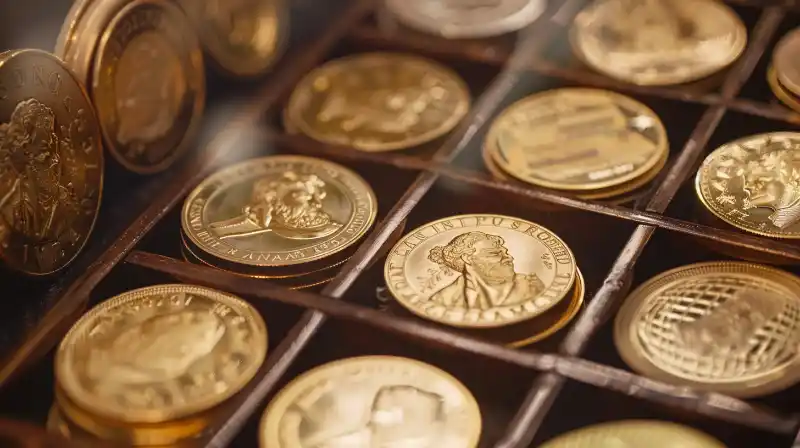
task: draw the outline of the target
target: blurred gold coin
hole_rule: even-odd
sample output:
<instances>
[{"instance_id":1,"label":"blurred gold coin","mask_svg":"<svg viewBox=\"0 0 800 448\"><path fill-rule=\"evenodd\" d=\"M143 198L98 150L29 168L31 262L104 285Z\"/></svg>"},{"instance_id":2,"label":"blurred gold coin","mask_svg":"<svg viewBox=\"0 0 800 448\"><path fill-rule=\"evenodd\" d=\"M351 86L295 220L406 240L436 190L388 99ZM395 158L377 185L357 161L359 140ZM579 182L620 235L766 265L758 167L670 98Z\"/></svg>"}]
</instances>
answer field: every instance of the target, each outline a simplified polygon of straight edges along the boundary
<instances>
[{"instance_id":1,"label":"blurred gold coin","mask_svg":"<svg viewBox=\"0 0 800 448\"><path fill-rule=\"evenodd\" d=\"M639 85L664 85L685 83L706 77L728 66L743 53L747 40L747 29L735 12L721 1L713 0L648 0L631 2L623 0L599 0L592 3L577 15L570 32L570 41L575 55L589 66L613 78Z\"/></svg>"},{"instance_id":2,"label":"blurred gold coin","mask_svg":"<svg viewBox=\"0 0 800 448\"><path fill-rule=\"evenodd\" d=\"M156 423L179 419L206 411L235 394L253 377L265 358L267 347L266 325L257 310L237 297L211 289L192 285L169 284L142 288L127 292L99 304L81 318L64 338L57 351L55 363L56 379L66 398L77 407L92 415L112 421L134 423Z\"/></svg>"},{"instance_id":3,"label":"blurred gold coin","mask_svg":"<svg viewBox=\"0 0 800 448\"><path fill-rule=\"evenodd\" d=\"M627 420L598 424L575 430L550 440L538 448L610 448L614 447L681 448L727 448L721 442L704 433L689 427L669 422L641 420Z\"/></svg>"},{"instance_id":4,"label":"blurred gold coin","mask_svg":"<svg viewBox=\"0 0 800 448\"><path fill-rule=\"evenodd\" d=\"M771 64L776 78L784 86L795 96L800 96L800 64L797 60L798 54L800 54L800 28L795 28L780 39L773 51Z\"/></svg>"},{"instance_id":5,"label":"blurred gold coin","mask_svg":"<svg viewBox=\"0 0 800 448\"><path fill-rule=\"evenodd\" d=\"M476 328L491 328L504 326L536 317L553 307L569 295L577 276L576 262L571 251L556 234L537 224L518 218L499 215L476 214L453 216L428 223L410 232L396 244L387 257L384 268L384 276L390 292L407 309L418 316L453 326Z\"/></svg>"},{"instance_id":6,"label":"blurred gold coin","mask_svg":"<svg viewBox=\"0 0 800 448\"><path fill-rule=\"evenodd\" d=\"M364 151L376 152L406 149L431 141L451 131L468 112L470 101L469 91L463 80L452 70L435 62L412 55L387 53L364 53L338 59L327 63L308 74L296 87L286 108L284 120L287 126L323 143L348 146Z\"/></svg>"},{"instance_id":7,"label":"blurred gold coin","mask_svg":"<svg viewBox=\"0 0 800 448\"><path fill-rule=\"evenodd\" d=\"M621 357L635 370L651 378L702 390L718 392L740 397L751 397L777 392L800 381L799 351L797 342L800 338L800 278L776 269L744 262L712 262L684 266L662 273L637 288L626 300L617 315L614 330L614 340Z\"/></svg>"},{"instance_id":8,"label":"blurred gold coin","mask_svg":"<svg viewBox=\"0 0 800 448\"><path fill-rule=\"evenodd\" d=\"M780 81L776 73L774 66L770 66L767 70L767 81L773 93L783 104L796 112L800 112L800 96L793 93Z\"/></svg>"},{"instance_id":9,"label":"blurred gold coin","mask_svg":"<svg viewBox=\"0 0 800 448\"><path fill-rule=\"evenodd\" d=\"M265 448L296 448L316 446L438 446L452 448L473 448L477 446L482 427L480 410L474 397L456 378L433 366L411 359L388 356L367 356L340 360L323 365L305 373L286 386L268 406L262 418L260 428L260 447Z\"/></svg>"}]
</instances>

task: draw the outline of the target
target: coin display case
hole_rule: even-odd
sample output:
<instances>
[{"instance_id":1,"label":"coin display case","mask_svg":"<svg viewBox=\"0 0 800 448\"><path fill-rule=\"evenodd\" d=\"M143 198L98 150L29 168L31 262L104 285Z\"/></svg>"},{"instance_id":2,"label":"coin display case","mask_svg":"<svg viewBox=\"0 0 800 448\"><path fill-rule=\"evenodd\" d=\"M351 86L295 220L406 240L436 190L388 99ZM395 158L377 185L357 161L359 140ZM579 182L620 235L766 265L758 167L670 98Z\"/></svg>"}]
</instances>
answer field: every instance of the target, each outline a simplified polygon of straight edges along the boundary
<instances>
[{"instance_id":1,"label":"coin display case","mask_svg":"<svg viewBox=\"0 0 800 448\"><path fill-rule=\"evenodd\" d=\"M702 221L697 214L693 175L703 158L720 144L753 133L796 130L800 116L778 103L765 80L772 48L782 35L800 25L800 1L726 0L748 26L749 42L741 58L711 82L669 87L641 87L615 81L580 65L569 53L567 28L586 0L550 0L546 14L521 32L495 38L452 41L408 30L388 20L378 0L296 1L291 1L293 32L289 49L269 76L244 82L213 76L209 81L209 101L200 137L190 154L164 173L142 177L111 166L108 173L100 215L87 248L67 270L52 278L23 278L8 272L0 273L3 290L0 306L0 410L4 416L44 426L53 398L53 354L64 333L91 305L135 287L183 281L211 287L242 296L260 310L268 326L270 345L266 360L252 381L228 402L196 446L257 446L258 420L271 397L294 376L326 362L351 356L379 354L408 356L444 369L465 384L478 400L483 418L482 447L532 447L567 431L600 422L648 418L680 422L709 433L730 447L800 447L800 385L770 396L746 401L655 381L633 373L620 359L613 343L613 315L631 288L668 269L699 261L735 259L739 253L766 255L782 268L800 275L800 247L793 243L746 234L719 223ZM458 213L499 213L537 222L557 233L572 249L586 281L586 302L576 318L556 335L522 350L509 349L396 311L383 284L383 261L395 229L407 220L406 229ZM355 170L370 183L378 198L377 222L331 283L307 290L295 290L185 262L180 255L180 207L187 193L215 169L256 155L303 154L331 160ZM656 111L670 135L670 154L666 167L640 194L624 203L593 202L515 182L496 181L482 164L481 145L489 124L508 105L530 93L563 86L584 86L608 89L628 95ZM451 134L414 150L373 154L324 144L283 131L280 113L294 86L309 71L329 59L364 51L401 51L428 57L453 69L467 81L474 101L467 117ZM24 44L50 50L70 1L48 1L48 12L24 12L48 31L22 40L8 24L19 18L11 13L0 20L0 49Z\"/></svg>"}]
</instances>

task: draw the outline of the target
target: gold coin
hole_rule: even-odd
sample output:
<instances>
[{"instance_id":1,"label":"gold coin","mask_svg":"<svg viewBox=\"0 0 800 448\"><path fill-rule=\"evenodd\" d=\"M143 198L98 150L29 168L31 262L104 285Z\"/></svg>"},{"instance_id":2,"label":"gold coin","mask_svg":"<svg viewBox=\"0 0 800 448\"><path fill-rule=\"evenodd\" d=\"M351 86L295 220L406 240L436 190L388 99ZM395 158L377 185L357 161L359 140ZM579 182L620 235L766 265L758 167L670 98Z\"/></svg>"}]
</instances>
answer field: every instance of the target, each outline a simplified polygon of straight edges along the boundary
<instances>
[{"instance_id":1,"label":"gold coin","mask_svg":"<svg viewBox=\"0 0 800 448\"><path fill-rule=\"evenodd\" d=\"M575 430L550 440L538 448L600 448L623 447L672 448L726 448L724 444L704 433L689 427L669 422L664 422L652 420L627 420L598 424Z\"/></svg>"},{"instance_id":2,"label":"gold coin","mask_svg":"<svg viewBox=\"0 0 800 448\"><path fill-rule=\"evenodd\" d=\"M64 338L57 351L55 365L56 378L66 397L79 408L102 418L124 422L154 423L177 419L205 411L222 402L237 392L253 377L265 358L267 346L267 334L264 321L254 308L237 297L211 289L192 285L172 284L142 288L127 292L96 306L81 318Z\"/></svg>"},{"instance_id":3,"label":"gold coin","mask_svg":"<svg viewBox=\"0 0 800 448\"><path fill-rule=\"evenodd\" d=\"M75 32L84 19L87 12L95 0L75 0L68 12L57 39L54 51L54 55L64 59L64 56L68 53L68 49L77 41L79 37Z\"/></svg>"},{"instance_id":4,"label":"gold coin","mask_svg":"<svg viewBox=\"0 0 800 448\"><path fill-rule=\"evenodd\" d=\"M509 107L495 120L486 136L485 144L494 162L505 172L525 182L555 189L585 191L612 187L629 182L647 173L668 155L669 146L665 128L655 113L646 106L628 97L605 90L582 88L564 88L542 92L523 99Z\"/></svg>"},{"instance_id":5,"label":"gold coin","mask_svg":"<svg viewBox=\"0 0 800 448\"><path fill-rule=\"evenodd\" d=\"M188 197L182 210L182 228L190 243L214 257L247 266L266 267L291 266L322 259L341 252L359 240L373 224L377 210L376 198L370 186L356 173L340 165L320 159L300 156L270 156L251 160L228 167L207 178Z\"/></svg>"},{"instance_id":6,"label":"gold coin","mask_svg":"<svg viewBox=\"0 0 800 448\"><path fill-rule=\"evenodd\" d=\"M481 430L481 413L475 398L456 378L433 366L411 359L388 356L364 356L332 362L307 372L287 385L268 406L261 420L260 431L260 444L262 448L295 448L317 446L439 446L451 448L473 448L477 446Z\"/></svg>"},{"instance_id":7,"label":"gold coin","mask_svg":"<svg viewBox=\"0 0 800 448\"><path fill-rule=\"evenodd\" d=\"M697 173L695 181L696 192L703 204L720 219L740 229L756 234L778 238L800 238L800 189L797 185L800 181L800 133L776 132L745 137L728 143L713 151L704 161Z\"/></svg>"},{"instance_id":8,"label":"gold coin","mask_svg":"<svg viewBox=\"0 0 800 448\"><path fill-rule=\"evenodd\" d=\"M728 66L743 53L747 40L747 30L737 14L722 2L714 0L649 0L637 2L618 0L598 0L578 14L570 31L570 41L575 55L590 67L611 77L638 85L664 85L685 83L706 77Z\"/></svg>"},{"instance_id":9,"label":"gold coin","mask_svg":"<svg viewBox=\"0 0 800 448\"><path fill-rule=\"evenodd\" d=\"M773 93L782 103L796 112L800 112L800 97L799 97L788 90L780 81L773 66L770 66L767 71L767 81Z\"/></svg>"},{"instance_id":10,"label":"gold coin","mask_svg":"<svg viewBox=\"0 0 800 448\"><path fill-rule=\"evenodd\" d=\"M101 200L104 164L100 130L91 102L80 84L68 69L55 57L37 49L6 52L0 62L0 192L0 260L11 269L33 275L50 274L63 268L76 258L92 232Z\"/></svg>"},{"instance_id":11,"label":"gold coin","mask_svg":"<svg viewBox=\"0 0 800 448\"><path fill-rule=\"evenodd\" d=\"M478 328L493 328L523 321L538 316L556 305L571 291L577 275L576 263L572 252L556 234L537 224L518 218L499 215L474 214L448 217L428 223L410 232L395 245L387 257L384 268L384 275L389 290L399 303L418 316L452 326Z\"/></svg>"},{"instance_id":12,"label":"gold coin","mask_svg":"<svg viewBox=\"0 0 800 448\"><path fill-rule=\"evenodd\" d=\"M179 8L167 0L138 0L124 4L109 23L96 48L91 79L91 93L98 112L107 145L117 160L129 170L140 173L153 173L166 169L188 149L198 128L205 101L205 75L200 45L188 21Z\"/></svg>"},{"instance_id":13,"label":"gold coin","mask_svg":"<svg viewBox=\"0 0 800 448\"><path fill-rule=\"evenodd\" d=\"M284 121L306 135L323 143L350 146L363 151L377 152L405 149L431 141L451 131L468 112L470 100L469 92L465 83L455 72L433 61L406 54L378 53L366 53L346 57L329 62L309 73L296 87L286 108Z\"/></svg>"},{"instance_id":14,"label":"gold coin","mask_svg":"<svg viewBox=\"0 0 800 448\"><path fill-rule=\"evenodd\" d=\"M800 381L799 351L797 342L800 338L800 278L776 269L744 262L714 262L689 265L665 272L641 285L625 301L616 318L614 330L615 343L622 358L635 370L654 379L704 390L718 392L740 397L752 397L776 392Z\"/></svg>"},{"instance_id":15,"label":"gold coin","mask_svg":"<svg viewBox=\"0 0 800 448\"><path fill-rule=\"evenodd\" d=\"M800 54L800 28L796 28L788 33L777 43L772 56L772 65L779 80L785 86L795 95L800 95L800 63L797 62L797 55Z\"/></svg>"},{"instance_id":16,"label":"gold coin","mask_svg":"<svg viewBox=\"0 0 800 448\"><path fill-rule=\"evenodd\" d=\"M287 7L282 0L180 0L180 4L193 24L210 60L214 62L216 67L231 75L240 76L253 76L261 74L270 69L283 52L288 35L289 19Z\"/></svg>"}]
</instances>

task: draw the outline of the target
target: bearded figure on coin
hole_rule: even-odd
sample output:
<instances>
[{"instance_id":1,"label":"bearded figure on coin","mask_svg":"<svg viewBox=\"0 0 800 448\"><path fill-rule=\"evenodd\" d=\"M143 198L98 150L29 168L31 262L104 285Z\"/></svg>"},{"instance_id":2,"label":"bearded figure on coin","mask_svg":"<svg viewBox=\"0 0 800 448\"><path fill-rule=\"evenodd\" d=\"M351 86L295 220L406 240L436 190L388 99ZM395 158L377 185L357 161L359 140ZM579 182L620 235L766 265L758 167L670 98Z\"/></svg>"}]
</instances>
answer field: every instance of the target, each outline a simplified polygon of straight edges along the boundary
<instances>
[{"instance_id":1,"label":"bearded figure on coin","mask_svg":"<svg viewBox=\"0 0 800 448\"><path fill-rule=\"evenodd\" d=\"M502 237L474 230L457 236L444 246L437 246L431 249L428 257L430 261L460 274L456 279L433 294L429 300L450 308L461 308L487 310L495 307L519 304L537 296L546 288L536 274L522 274L514 271L513 257L509 253Z\"/></svg>"}]
</instances>

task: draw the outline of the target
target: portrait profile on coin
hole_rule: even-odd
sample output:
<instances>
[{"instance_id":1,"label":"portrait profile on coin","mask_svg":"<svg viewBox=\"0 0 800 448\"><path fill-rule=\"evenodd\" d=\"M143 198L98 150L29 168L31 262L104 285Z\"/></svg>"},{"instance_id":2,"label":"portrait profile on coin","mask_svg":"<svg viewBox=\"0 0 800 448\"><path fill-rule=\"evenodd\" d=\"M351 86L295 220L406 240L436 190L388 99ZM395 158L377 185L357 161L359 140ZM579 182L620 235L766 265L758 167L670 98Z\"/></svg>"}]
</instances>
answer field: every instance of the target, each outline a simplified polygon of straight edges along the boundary
<instances>
[{"instance_id":1,"label":"portrait profile on coin","mask_svg":"<svg viewBox=\"0 0 800 448\"><path fill-rule=\"evenodd\" d=\"M800 159L797 155L798 144L789 139L781 141L777 140L769 144L770 146L760 153L757 159L749 161L743 171L743 190L746 196L743 200L743 209L748 210L760 207L766 207L774 211L768 218L771 223L779 228L784 229L800 221Z\"/></svg>"},{"instance_id":2,"label":"portrait profile on coin","mask_svg":"<svg viewBox=\"0 0 800 448\"><path fill-rule=\"evenodd\" d=\"M437 290L430 296L429 300L449 308L458 308L488 310L494 307L519 304L532 299L539 295L546 287L537 274L523 274L515 271L514 258L510 255L503 238L499 236L479 231L473 231L459 234L443 246L435 246L429 251L428 260L457 274L456 279Z\"/></svg>"},{"instance_id":3,"label":"portrait profile on coin","mask_svg":"<svg viewBox=\"0 0 800 448\"><path fill-rule=\"evenodd\" d=\"M281 237L296 240L305 240L326 237L343 227L324 208L324 200L327 194L325 181L313 174L298 174L292 171L285 171L281 175L261 178L254 182L250 200L242 209L241 215L227 220L211 223L208 228L221 239L242 238L271 232Z\"/></svg>"}]
</instances>

